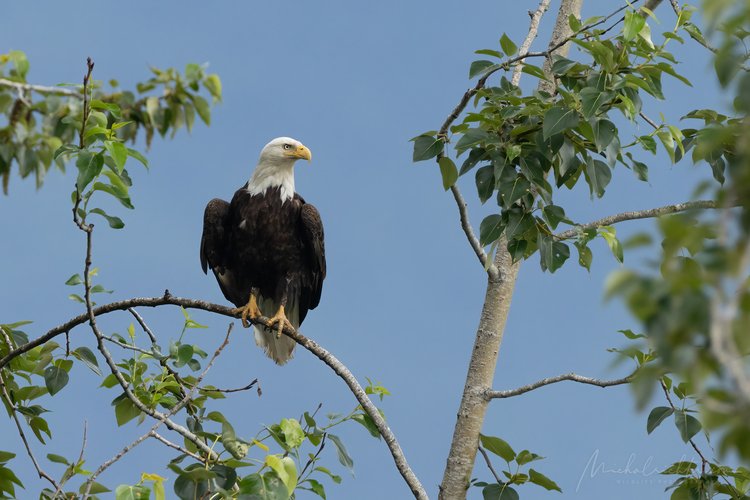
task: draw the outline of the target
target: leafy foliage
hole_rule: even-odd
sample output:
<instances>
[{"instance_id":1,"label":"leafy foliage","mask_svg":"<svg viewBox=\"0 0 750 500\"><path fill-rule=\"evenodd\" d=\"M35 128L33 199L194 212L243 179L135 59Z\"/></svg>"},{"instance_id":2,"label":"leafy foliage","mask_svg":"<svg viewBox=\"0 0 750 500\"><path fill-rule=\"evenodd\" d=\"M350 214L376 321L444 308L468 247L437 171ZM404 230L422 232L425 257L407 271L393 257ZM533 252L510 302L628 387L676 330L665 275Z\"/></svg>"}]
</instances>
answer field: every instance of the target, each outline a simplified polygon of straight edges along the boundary
<instances>
[{"instance_id":1,"label":"leafy foliage","mask_svg":"<svg viewBox=\"0 0 750 500\"><path fill-rule=\"evenodd\" d=\"M183 75L173 68L165 70L150 67L154 77L136 85L136 92L120 89L117 80L110 80L107 91L103 82L94 82L87 90L80 84L59 84L59 92L47 87L34 87L35 92L42 95L42 99L33 102L33 92L18 89L10 83L26 85L30 65L23 51L15 51L0 56L0 78L12 83L0 82L0 113L5 115L8 124L0 129L0 175L7 195L11 169L15 164L21 177L35 176L37 188L41 186L52 164L64 174L67 160L77 156L76 165L79 170L79 189L83 190L101 171L104 163L113 172L108 185L97 189L108 190L128 207L127 189L131 184L124 167L128 155L148 165L142 154L125 146L128 141L134 144L140 128L145 132L147 150L156 131L163 138L171 129L171 138L183 126L190 132L194 124L196 114L206 125L210 125L211 105L199 92L205 88L214 103L221 102L221 83L218 75L205 73L205 68L194 63L187 64ZM102 146L100 154L85 154L76 147L84 119L83 92L90 93L91 122L86 124L84 145L87 149L95 142ZM122 223L116 217L109 221L112 228Z\"/></svg>"}]
</instances>

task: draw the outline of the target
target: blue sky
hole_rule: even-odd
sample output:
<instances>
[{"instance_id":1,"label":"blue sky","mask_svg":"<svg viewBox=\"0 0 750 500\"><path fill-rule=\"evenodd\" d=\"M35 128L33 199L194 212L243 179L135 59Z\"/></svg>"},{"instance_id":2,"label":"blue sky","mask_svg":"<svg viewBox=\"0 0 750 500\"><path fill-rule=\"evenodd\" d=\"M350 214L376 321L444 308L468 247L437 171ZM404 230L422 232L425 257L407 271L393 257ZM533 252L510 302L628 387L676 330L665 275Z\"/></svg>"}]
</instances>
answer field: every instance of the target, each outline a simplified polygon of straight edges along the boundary
<instances>
[{"instance_id":1,"label":"blue sky","mask_svg":"<svg viewBox=\"0 0 750 500\"><path fill-rule=\"evenodd\" d=\"M412 467L431 497L437 498L486 285L486 276L462 233L454 200L443 191L436 163L412 163L410 138L440 126L472 82L466 78L477 49L496 48L503 31L520 46L537 3L463 1L419 2L224 2L211 5L197 2L17 2L4 5L0 53L22 49L31 63L28 82L45 85L82 80L87 56L95 60L95 79L117 79L124 90L151 77L147 66L184 68L188 62L204 64L221 78L224 104L213 108L210 128L197 123L189 137L183 128L172 141L155 138L148 154L150 171L129 162L134 212L113 204L111 208L127 225L117 232L98 222L94 236L94 267L101 268L96 282L115 292L99 302L161 295L167 287L173 295L227 304L214 280L201 272L198 253L204 206L213 197L228 199L249 177L263 146L277 136L291 136L312 149L313 163L296 165L296 190L320 210L325 227L328 271L320 307L309 314L301 330L341 360L361 382L380 381L393 394L380 404ZM566 382L490 405L483 432L548 458L534 465L572 498L662 498L667 482L652 471L695 456L669 424L646 436L646 413L636 413L628 387L602 389ZM521 266L493 386L500 391L571 371L596 378L620 378L633 368L626 363L612 370L613 355L604 350L625 343L617 330L638 327L618 303L602 304L602 282L618 265L603 241L596 241L591 276L572 259L553 276L540 270L537 255ZM35 337L83 312L83 306L66 298L73 291L63 283L84 268L85 236L72 224L70 197L76 175L69 173L51 172L38 192L32 179L11 178L9 196L1 196L3 248L0 263L0 323L34 320L24 331ZM237 328L207 382L222 388L241 387L258 377L264 396L241 392L215 404L243 437L284 418L296 418L323 403L322 412L349 413L357 404L342 381L303 349L285 368L276 367L254 344L251 332ZM49 452L76 458L80 452L84 420L88 420L87 468L94 469L148 429L133 422L117 429L110 401L119 394L99 387L101 380L82 365L73 368L71 386L40 403L49 409L53 439L47 447L31 443L45 471L58 478L64 469L43 458ZM696 183L711 176L708 165L669 164L667 156L633 153L650 167L650 185L636 180L632 172L618 164L604 199L591 201L585 183L553 195L570 218L583 223L616 213L688 201ZM323 451L328 467L344 478L341 486L322 479L329 498L408 498L411 494L392 463L387 447L354 422L336 429L354 458L356 480L337 462L332 446ZM644 112L657 121L661 112L672 123L694 108L726 106L730 101L714 85L707 51L689 39L684 47L669 43L694 88L667 79L664 103L644 98ZM110 488L138 482L141 472L175 476L163 467L175 454L149 441L135 449L99 479ZM184 339L212 353L223 339L229 320L198 311L193 318L211 329L189 331ZM162 345L179 336L183 318L178 308L140 311ZM0 449L19 453L12 463L32 496L42 488L15 432L0 432ZM475 230L494 207L479 205L472 174L459 179ZM99 321L105 333L124 333L133 318L124 312ZM610 0L585 4L583 17L610 13L622 4ZM554 2L532 50L545 49L558 3ZM620 238L654 227L652 222L631 222L617 227ZM83 325L71 333L71 344L94 346L91 331ZM625 253L626 265L644 265L651 255L644 250ZM676 19L667 2L656 12L663 25L671 26ZM523 496L560 495L528 484L518 490ZM473 476L489 482L490 472L478 459ZM621 138L651 132L642 122L639 129L621 129ZM591 477L591 457L604 468ZM614 473L628 466L648 474ZM526 90L537 82L524 75ZM667 403L656 397L648 408ZM134 147L144 150L142 136ZM469 498L482 498L479 488Z\"/></svg>"}]
</instances>

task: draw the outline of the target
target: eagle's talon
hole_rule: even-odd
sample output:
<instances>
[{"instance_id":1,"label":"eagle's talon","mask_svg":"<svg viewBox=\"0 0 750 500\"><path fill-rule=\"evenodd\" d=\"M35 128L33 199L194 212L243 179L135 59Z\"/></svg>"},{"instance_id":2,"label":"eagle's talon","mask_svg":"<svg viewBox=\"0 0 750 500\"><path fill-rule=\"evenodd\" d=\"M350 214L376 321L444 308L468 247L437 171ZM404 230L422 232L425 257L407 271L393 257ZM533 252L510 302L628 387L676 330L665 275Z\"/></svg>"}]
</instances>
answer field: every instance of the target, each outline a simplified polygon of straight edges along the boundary
<instances>
[{"instance_id":1,"label":"eagle's talon","mask_svg":"<svg viewBox=\"0 0 750 500\"><path fill-rule=\"evenodd\" d=\"M278 312L271 318L269 320L266 326L270 329L272 328L274 324L278 323L277 332L277 339L280 338L284 327L286 325L293 329L294 328L290 321L286 317L284 311L284 306L280 306Z\"/></svg>"},{"instance_id":2,"label":"eagle's talon","mask_svg":"<svg viewBox=\"0 0 750 500\"><path fill-rule=\"evenodd\" d=\"M233 315L240 317L244 328L248 328L251 326L247 319L253 320L261 316L261 313L257 306L256 299L257 298L252 294L248 302L245 306L232 310Z\"/></svg>"}]
</instances>

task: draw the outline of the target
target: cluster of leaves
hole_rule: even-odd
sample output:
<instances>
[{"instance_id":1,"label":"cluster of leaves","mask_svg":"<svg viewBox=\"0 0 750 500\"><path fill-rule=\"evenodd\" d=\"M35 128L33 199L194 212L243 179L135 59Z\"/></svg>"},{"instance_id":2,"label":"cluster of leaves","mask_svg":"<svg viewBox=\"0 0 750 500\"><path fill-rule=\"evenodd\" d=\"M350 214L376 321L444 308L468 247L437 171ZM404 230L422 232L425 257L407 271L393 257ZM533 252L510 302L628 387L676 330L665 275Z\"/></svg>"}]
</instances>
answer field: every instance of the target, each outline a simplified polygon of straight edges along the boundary
<instances>
[{"instance_id":1,"label":"cluster of leaves","mask_svg":"<svg viewBox=\"0 0 750 500\"><path fill-rule=\"evenodd\" d=\"M167 467L177 474L173 490L180 499L190 500L217 493L223 498L245 498L288 499L297 490L309 490L325 499L327 495L319 477L328 475L335 484L342 480L322 464L320 454L326 442L332 443L340 463L347 467L353 475L354 462L340 438L329 430L346 421L357 421L379 440L380 435L369 416L358 406L348 414L326 414L324 422L316 421L316 413L305 412L300 420L288 419L264 428L252 439L238 437L231 423L219 411L206 411L209 399L224 399L225 395L210 384L198 388L184 407L187 414L187 428L219 456L209 457L191 441L185 437L184 448L203 459L185 467L180 465L189 455L178 455ZM179 369L186 367L195 372L201 368L199 358L205 359L208 355L197 346L183 343L182 336L188 328L203 328L183 308L184 324L179 340L172 339L167 353L154 341L148 349L138 348L133 323L127 329L127 335L111 334L110 339L134 354L116 364L120 375L141 404L150 409L171 410L186 398L198 380L192 375L179 374ZM44 396L54 396L68 384L68 375L76 358L102 378L103 374L93 351L83 346L68 353L54 340L13 358L3 370L3 381L11 400L2 399L9 414L14 410L25 418L26 424L42 444L46 444L44 434L51 438L49 425L42 416L48 410L33 401ZM115 498L147 498L153 490L156 498L164 498L164 477L145 473L138 484L117 486ZM140 426L148 416L122 391L112 402L118 427L137 419ZM14 485L23 486L6 464L15 454L0 451L0 498L15 498ZM60 487L77 475L88 476L92 473L83 468L84 459L73 460L56 454L48 454L49 461L67 466L62 476ZM28 342L28 336L18 329L29 321L0 326L13 345L0 344L0 356L8 355L9 349ZM381 385L370 382L365 391L382 397L390 393ZM107 388L121 387L116 374L109 373L100 386ZM104 485L93 482L91 495L112 491ZM271 453L264 441L270 440L280 447L279 453ZM256 459L247 455L253 449L264 451L265 457ZM243 475L237 471L246 467L258 467L254 473ZM214 432L203 426L219 423L222 430ZM41 498L52 498L55 492L45 488ZM38 384L33 375L44 377L44 384ZM79 493L85 490L85 482L80 486ZM75 493L69 492L65 496L70 499ZM307 454L305 447L313 447Z\"/></svg>"},{"instance_id":2,"label":"cluster of leaves","mask_svg":"<svg viewBox=\"0 0 750 500\"><path fill-rule=\"evenodd\" d=\"M112 182L120 189L130 185L126 174L121 175L127 152L122 143L131 140L134 144L139 128L144 128L147 149L156 130L163 138L171 128L173 138L176 131L185 126L189 133L194 123L196 114L206 125L210 124L210 103L199 94L201 87L207 90L215 104L221 101L221 82L216 74L206 74L204 67L191 63L186 66L184 76L172 67L164 71L151 67L154 77L136 86L138 97L132 91L120 90L117 80L109 80L111 90L104 92L102 82L97 82L88 90L92 92L95 124L87 128L87 146L99 139L104 147L109 144L108 150L117 167L119 179ZM65 172L64 157L54 153L62 147L75 145L84 120L83 97L84 87L79 84L63 84L77 89L80 94L62 93L46 88L34 90L43 98L34 101L32 91L21 90L0 81L0 113L6 116L7 124L0 128L0 173L6 195L11 169L15 160L21 178L34 174L39 188L53 163L60 171ZM0 78L18 84L26 84L30 64L22 51L13 51L0 57ZM77 161L98 162L90 155L82 154ZM113 127L115 120L125 120ZM129 203L124 195L122 203ZM159 96L147 95L151 91Z\"/></svg>"},{"instance_id":3,"label":"cluster of leaves","mask_svg":"<svg viewBox=\"0 0 750 500\"><path fill-rule=\"evenodd\" d=\"M500 438L480 434L481 447L503 459L507 465L507 470L502 471L508 481L496 481L492 483L488 483L474 479L471 481L472 486L481 487L484 500L516 500L520 497L512 485L521 485L528 482L542 487L549 491L554 490L562 492L556 483L541 473L533 469L529 469L528 473L522 473L520 468L527 464L545 458L527 450L516 453L508 443ZM515 466L515 472L512 471Z\"/></svg>"},{"instance_id":4,"label":"cluster of leaves","mask_svg":"<svg viewBox=\"0 0 750 500\"><path fill-rule=\"evenodd\" d=\"M602 197L618 162L631 169L639 180L648 182L648 167L626 150L637 146L655 155L660 143L673 163L680 161L693 146L693 161L704 159L710 163L717 179L723 183L723 161L733 150L731 141L723 136L719 140L707 130L712 128L682 130L663 121L651 134L636 136L629 144L622 144L620 131L609 114L617 111L632 124L638 118L642 108L641 93L663 100L662 79L666 74L689 85L689 81L674 70L675 58L665 49L669 41L684 42L678 33L698 30L689 21L692 10L682 11L673 30L664 32L662 44L652 42L649 24L635 11L627 11L622 31L613 39L603 37L610 30L595 28L604 21L598 16L582 23L572 16L568 21L575 34L571 39L590 60L587 64L557 56L551 69L557 83L555 95L536 90L524 97L520 89L502 76L498 86L478 89L474 99L477 110L466 115L462 123L451 127L449 137L429 132L414 138L414 162L437 157L446 190L461 176L477 167L475 179L480 201L484 203L494 196L501 213L485 217L480 226L480 245L491 245L490 256L503 236L513 260L527 259L539 250L541 268L554 273L571 255L568 245L553 233L560 222L575 226L577 234L573 239L579 254L579 264L589 270L593 259L587 244L598 235L605 239L616 258L622 263L624 252L612 226L584 230L569 219L562 207L553 204L551 179L557 188L565 186L571 190L582 176L589 186L591 197ZM510 68L509 60L517 51L517 46L504 35L500 42L502 50L477 50L506 62L476 61L470 67L471 78ZM443 155L446 145L454 141L457 156L468 153L459 171L452 159ZM543 80L545 74L526 59L524 71ZM693 112L685 118L707 118L707 112ZM736 126L735 120L717 116L731 126Z\"/></svg>"}]
</instances>

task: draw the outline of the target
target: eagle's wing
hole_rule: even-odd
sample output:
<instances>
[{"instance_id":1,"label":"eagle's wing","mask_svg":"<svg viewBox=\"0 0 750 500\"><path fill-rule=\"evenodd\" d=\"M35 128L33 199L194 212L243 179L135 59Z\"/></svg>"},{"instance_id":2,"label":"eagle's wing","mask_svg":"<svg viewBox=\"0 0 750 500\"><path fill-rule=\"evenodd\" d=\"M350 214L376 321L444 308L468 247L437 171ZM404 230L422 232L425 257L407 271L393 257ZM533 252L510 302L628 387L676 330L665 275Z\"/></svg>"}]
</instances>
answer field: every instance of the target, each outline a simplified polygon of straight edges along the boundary
<instances>
[{"instance_id":1,"label":"eagle's wing","mask_svg":"<svg viewBox=\"0 0 750 500\"><path fill-rule=\"evenodd\" d=\"M306 315L307 310L316 308L320 301L323 283L326 275L326 264L325 255L324 232L320 214L314 206L303 202L300 213L300 221L306 250L310 281L304 287L304 294L300 310L300 324L304 318L303 311Z\"/></svg>"},{"instance_id":2,"label":"eagle's wing","mask_svg":"<svg viewBox=\"0 0 750 500\"><path fill-rule=\"evenodd\" d=\"M200 255L203 272L207 274L208 269L217 270L221 273L226 265L226 249L228 248L229 238L228 220L230 203L220 199L215 198L207 204L204 214L204 223L200 249Z\"/></svg>"}]
</instances>

